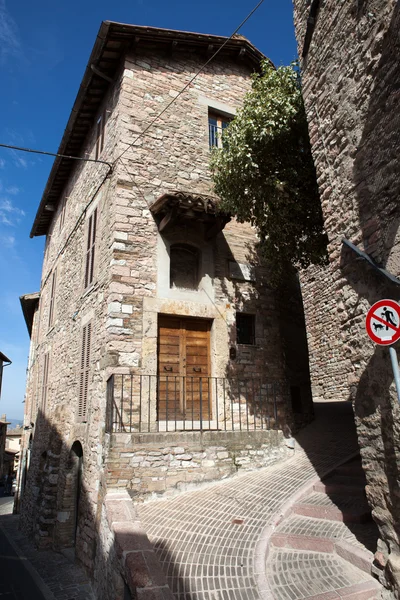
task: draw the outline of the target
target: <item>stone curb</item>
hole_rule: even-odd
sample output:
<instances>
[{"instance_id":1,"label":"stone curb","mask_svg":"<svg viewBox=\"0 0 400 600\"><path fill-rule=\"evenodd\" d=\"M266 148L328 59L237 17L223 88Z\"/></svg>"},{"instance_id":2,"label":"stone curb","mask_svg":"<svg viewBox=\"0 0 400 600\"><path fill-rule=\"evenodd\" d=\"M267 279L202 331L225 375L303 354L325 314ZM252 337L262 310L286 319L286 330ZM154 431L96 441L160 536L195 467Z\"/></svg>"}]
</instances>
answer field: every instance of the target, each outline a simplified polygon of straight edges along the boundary
<instances>
[{"instance_id":1,"label":"stone curb","mask_svg":"<svg viewBox=\"0 0 400 600\"><path fill-rule=\"evenodd\" d=\"M131 498L126 490L118 490L118 492L109 491L104 500L108 525L114 536L115 546L123 577L129 588L132 598L137 598L141 600L173 600L173 595L162 572L161 565L143 527L142 527Z\"/></svg>"},{"instance_id":2,"label":"stone curb","mask_svg":"<svg viewBox=\"0 0 400 600\"><path fill-rule=\"evenodd\" d=\"M2 525L0 521L0 527L1 531L4 535L16 553L21 562L24 567L28 572L32 578L45 599L46 600L56 600L56 599L53 593L40 576L37 571L26 556L25 557L17 544Z\"/></svg>"},{"instance_id":3,"label":"stone curb","mask_svg":"<svg viewBox=\"0 0 400 600\"><path fill-rule=\"evenodd\" d=\"M282 506L278 514L273 517L269 525L264 528L255 548L253 561L254 567L254 575L261 600L275 600L274 596L265 574L265 565L269 552L271 546L270 541L275 529L292 511L293 506L306 494L313 490L313 486L343 464L356 457L359 456L359 451L352 453L325 471L308 479ZM331 598L339 598L338 594L334 594ZM327 596L325 600L331 600Z\"/></svg>"}]
</instances>

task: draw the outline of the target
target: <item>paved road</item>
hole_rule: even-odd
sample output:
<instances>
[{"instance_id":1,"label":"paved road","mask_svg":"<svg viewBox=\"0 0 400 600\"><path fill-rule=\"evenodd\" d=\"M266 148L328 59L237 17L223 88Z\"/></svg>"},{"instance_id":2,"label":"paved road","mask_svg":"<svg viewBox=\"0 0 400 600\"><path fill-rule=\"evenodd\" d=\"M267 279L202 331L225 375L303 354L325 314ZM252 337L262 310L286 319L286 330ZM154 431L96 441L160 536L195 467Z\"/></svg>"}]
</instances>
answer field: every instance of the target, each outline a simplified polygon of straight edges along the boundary
<instances>
[{"instance_id":1,"label":"paved road","mask_svg":"<svg viewBox=\"0 0 400 600\"><path fill-rule=\"evenodd\" d=\"M140 517L159 558L168 582L177 600L260 600L255 577L255 554L257 543L264 529L289 498L308 481L327 470L356 451L358 447L351 405L346 403L333 403L317 406L317 420L297 436L297 450L295 456L284 462L272 467L249 473L202 490L187 493L169 500L150 502L138 506Z\"/></svg>"},{"instance_id":2,"label":"paved road","mask_svg":"<svg viewBox=\"0 0 400 600\"><path fill-rule=\"evenodd\" d=\"M34 580L23 564L23 558L20 558L12 547L0 526L0 600L47 600L37 586ZM8 496L3 495L4 488L0 488L2 496L0 499L0 514L12 513L13 498Z\"/></svg>"}]
</instances>

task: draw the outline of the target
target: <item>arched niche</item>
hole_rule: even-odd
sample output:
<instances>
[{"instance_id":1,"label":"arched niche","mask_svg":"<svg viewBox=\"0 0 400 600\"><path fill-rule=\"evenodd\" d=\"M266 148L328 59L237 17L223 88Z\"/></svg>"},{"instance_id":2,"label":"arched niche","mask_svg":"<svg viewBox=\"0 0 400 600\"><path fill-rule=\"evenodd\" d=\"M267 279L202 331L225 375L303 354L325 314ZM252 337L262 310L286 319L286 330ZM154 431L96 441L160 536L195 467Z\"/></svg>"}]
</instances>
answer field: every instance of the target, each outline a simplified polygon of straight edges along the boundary
<instances>
[{"instance_id":1,"label":"arched niche","mask_svg":"<svg viewBox=\"0 0 400 600\"><path fill-rule=\"evenodd\" d=\"M170 246L170 288L181 289L197 290L199 285L200 257L200 250L192 245L181 243L175 243Z\"/></svg>"}]
</instances>

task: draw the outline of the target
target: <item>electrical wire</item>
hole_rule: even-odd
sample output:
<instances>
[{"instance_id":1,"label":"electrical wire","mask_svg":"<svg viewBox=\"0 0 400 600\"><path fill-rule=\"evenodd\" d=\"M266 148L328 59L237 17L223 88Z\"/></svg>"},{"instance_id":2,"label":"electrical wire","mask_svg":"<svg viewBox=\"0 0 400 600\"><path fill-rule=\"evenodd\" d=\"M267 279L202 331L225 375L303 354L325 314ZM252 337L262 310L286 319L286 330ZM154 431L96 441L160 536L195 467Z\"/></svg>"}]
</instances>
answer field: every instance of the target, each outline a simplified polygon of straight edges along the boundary
<instances>
[{"instance_id":1,"label":"electrical wire","mask_svg":"<svg viewBox=\"0 0 400 600\"><path fill-rule=\"evenodd\" d=\"M50 270L42 282L42 288L46 283L56 262L65 249L73 235L79 226L88 209L94 200L105 181L113 170L116 164L130 148L134 146L139 139L144 136L147 132L154 124L176 101L188 88L199 75L215 58L258 9L263 4L264 0L259 0L255 7L247 15L233 32L208 60L203 64L189 81L167 105L145 128L121 153L111 164L105 161L84 158L65 155L26 148L3 144L0 144L0 147L33 153L41 154L64 158L89 162L96 162L108 165L109 170L104 177L89 201L78 218L74 226L63 245L57 254ZM132 182L143 195L139 187L130 173L128 173L132 178ZM127 172L128 172L126 165L124 165Z\"/></svg>"},{"instance_id":2,"label":"electrical wire","mask_svg":"<svg viewBox=\"0 0 400 600\"><path fill-rule=\"evenodd\" d=\"M113 162L113 167L117 163L128 150L135 145L138 140L147 133L147 132L154 124L174 103L188 88L199 75L222 50L225 46L251 17L262 4L265 0L260 0L258 3L250 12L234 31L216 51L200 68L184 87L179 92L167 105L149 124L142 132L138 134L134 141L129 144Z\"/></svg>"},{"instance_id":3,"label":"electrical wire","mask_svg":"<svg viewBox=\"0 0 400 600\"><path fill-rule=\"evenodd\" d=\"M98 163L105 164L110 168L110 173L113 168L112 164L106 161L95 159L85 158L68 155L61 154L38 150L22 147L0 143L0 147L5 147L3 148L21 151L25 152L30 153L45 155L75 160L89 162L93 162Z\"/></svg>"}]
</instances>

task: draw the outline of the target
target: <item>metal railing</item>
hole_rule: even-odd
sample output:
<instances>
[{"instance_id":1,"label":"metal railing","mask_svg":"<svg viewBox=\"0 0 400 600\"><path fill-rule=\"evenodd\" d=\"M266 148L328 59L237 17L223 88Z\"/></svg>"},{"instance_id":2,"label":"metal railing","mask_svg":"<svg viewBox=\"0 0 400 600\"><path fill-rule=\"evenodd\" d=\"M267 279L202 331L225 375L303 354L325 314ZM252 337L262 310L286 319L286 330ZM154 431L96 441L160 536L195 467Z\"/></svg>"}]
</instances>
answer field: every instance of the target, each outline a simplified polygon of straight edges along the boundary
<instances>
[{"instance_id":1,"label":"metal railing","mask_svg":"<svg viewBox=\"0 0 400 600\"><path fill-rule=\"evenodd\" d=\"M280 382L256 379L182 376L166 375L151 375L114 374L107 381L107 404L108 408L107 427L108 432L135 432L146 433L157 432L217 430L224 431L247 431L278 428L287 400L284 387Z\"/></svg>"}]
</instances>

